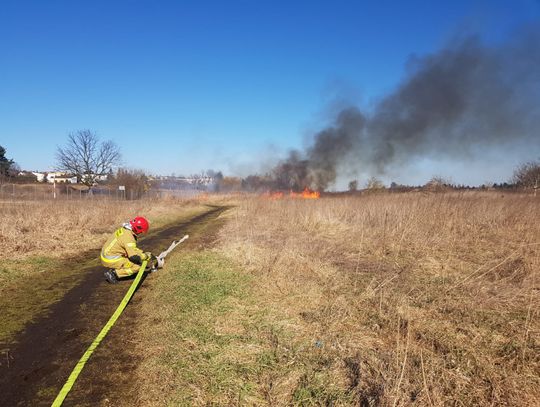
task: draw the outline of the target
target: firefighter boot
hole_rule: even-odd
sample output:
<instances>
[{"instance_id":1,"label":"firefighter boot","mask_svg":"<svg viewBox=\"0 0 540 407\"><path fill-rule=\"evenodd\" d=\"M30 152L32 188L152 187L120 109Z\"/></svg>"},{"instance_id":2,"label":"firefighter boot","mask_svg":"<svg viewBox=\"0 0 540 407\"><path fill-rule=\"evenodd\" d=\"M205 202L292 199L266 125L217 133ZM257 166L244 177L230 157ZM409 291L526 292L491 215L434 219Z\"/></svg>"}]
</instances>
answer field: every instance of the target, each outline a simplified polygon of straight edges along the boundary
<instances>
[{"instance_id":1,"label":"firefighter boot","mask_svg":"<svg viewBox=\"0 0 540 407\"><path fill-rule=\"evenodd\" d=\"M118 278L116 273L114 269L108 269L104 271L104 275L107 282L111 284L115 284L118 283Z\"/></svg>"}]
</instances>

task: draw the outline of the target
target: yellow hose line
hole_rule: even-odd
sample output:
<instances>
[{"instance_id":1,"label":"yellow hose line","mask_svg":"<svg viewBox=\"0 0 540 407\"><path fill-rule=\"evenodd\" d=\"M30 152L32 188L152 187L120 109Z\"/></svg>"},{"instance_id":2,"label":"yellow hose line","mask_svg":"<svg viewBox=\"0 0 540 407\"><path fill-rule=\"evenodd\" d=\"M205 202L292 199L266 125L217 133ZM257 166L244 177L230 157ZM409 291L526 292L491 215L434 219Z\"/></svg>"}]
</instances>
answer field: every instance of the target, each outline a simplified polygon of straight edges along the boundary
<instances>
[{"instance_id":1,"label":"yellow hose line","mask_svg":"<svg viewBox=\"0 0 540 407\"><path fill-rule=\"evenodd\" d=\"M141 279L148 261L144 261L132 284L119 305L116 310L78 362L71 373L69 377L54 401L51 407L57 407L61 406L85 365L94 351L99 345L122 313L133 295Z\"/></svg>"}]
</instances>

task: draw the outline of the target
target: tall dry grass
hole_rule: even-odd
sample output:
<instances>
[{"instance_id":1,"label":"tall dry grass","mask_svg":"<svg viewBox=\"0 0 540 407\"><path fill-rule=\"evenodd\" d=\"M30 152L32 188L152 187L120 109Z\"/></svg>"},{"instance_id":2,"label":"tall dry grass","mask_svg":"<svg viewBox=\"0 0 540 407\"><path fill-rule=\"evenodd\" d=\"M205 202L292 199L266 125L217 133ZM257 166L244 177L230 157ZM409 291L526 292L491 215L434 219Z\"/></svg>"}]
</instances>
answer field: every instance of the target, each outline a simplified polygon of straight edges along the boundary
<instances>
[{"instance_id":1,"label":"tall dry grass","mask_svg":"<svg viewBox=\"0 0 540 407\"><path fill-rule=\"evenodd\" d=\"M122 201L95 199L85 199L81 200L11 201L0 202L0 244L4 258L15 259L23 259L33 256L62 257L69 256L92 249L98 248L108 234L128 219L138 215L147 217L151 223L151 228L156 228L169 221L181 212L202 205L196 200L156 200Z\"/></svg>"},{"instance_id":2,"label":"tall dry grass","mask_svg":"<svg viewBox=\"0 0 540 407\"><path fill-rule=\"evenodd\" d=\"M206 203L213 202L214 198L206 196L203 201L199 199L187 200L170 199L126 201L97 199L0 202L0 246L3 258L0 264L0 342L8 342L31 320L44 311L53 303L57 301L79 281L87 270L85 267L90 264L98 265L98 250L110 234L124 222L138 215L146 216L150 222L150 233L169 223L183 221L208 210Z\"/></svg>"},{"instance_id":3,"label":"tall dry grass","mask_svg":"<svg viewBox=\"0 0 540 407\"><path fill-rule=\"evenodd\" d=\"M330 198L311 201L250 199L241 203L221 233L221 251L256 277L254 287L261 308L272 309L275 321L288 334L275 339L281 365L279 371L260 378L260 386L265 388L273 404L331 403L370 405L540 405L540 325L538 320L540 248L540 200L529 196L482 193L411 194L378 194L352 198ZM325 389L339 389L331 395Z\"/></svg>"}]
</instances>

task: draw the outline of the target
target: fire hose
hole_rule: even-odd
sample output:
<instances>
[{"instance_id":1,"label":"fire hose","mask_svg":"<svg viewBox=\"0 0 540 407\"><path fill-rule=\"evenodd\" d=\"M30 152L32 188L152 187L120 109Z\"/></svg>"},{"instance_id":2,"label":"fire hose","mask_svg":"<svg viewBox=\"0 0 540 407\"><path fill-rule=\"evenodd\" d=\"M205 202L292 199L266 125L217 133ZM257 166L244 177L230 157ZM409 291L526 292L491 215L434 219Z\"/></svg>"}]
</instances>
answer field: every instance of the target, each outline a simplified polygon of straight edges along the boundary
<instances>
[{"instance_id":1,"label":"fire hose","mask_svg":"<svg viewBox=\"0 0 540 407\"><path fill-rule=\"evenodd\" d=\"M144 260L137 275L118 307L94 340L80 359L72 371L66 382L53 402L51 407L60 407L75 383L79 375L92 354L99 345L116 322L128 304L136 290L141 280L147 265L147 261ZM186 235L178 241L173 241L169 248L156 257L160 263L163 264L165 257L181 243L190 236Z\"/></svg>"}]
</instances>

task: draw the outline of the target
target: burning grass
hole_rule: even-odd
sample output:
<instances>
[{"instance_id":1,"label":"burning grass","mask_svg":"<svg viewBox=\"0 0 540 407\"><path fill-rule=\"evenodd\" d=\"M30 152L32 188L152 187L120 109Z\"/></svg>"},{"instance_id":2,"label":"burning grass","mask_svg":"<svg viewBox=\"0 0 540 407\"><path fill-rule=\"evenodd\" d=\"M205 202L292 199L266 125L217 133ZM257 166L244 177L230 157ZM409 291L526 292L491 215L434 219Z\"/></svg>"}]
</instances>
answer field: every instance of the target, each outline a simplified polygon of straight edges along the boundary
<instances>
[{"instance_id":1,"label":"burning grass","mask_svg":"<svg viewBox=\"0 0 540 407\"><path fill-rule=\"evenodd\" d=\"M262 197L273 200L277 200L285 198L298 199L320 199L320 192L310 190L309 188L305 188L302 192L295 192L291 190L287 193L280 191L271 192L269 191L262 195Z\"/></svg>"},{"instance_id":2,"label":"burning grass","mask_svg":"<svg viewBox=\"0 0 540 407\"><path fill-rule=\"evenodd\" d=\"M538 272L540 264L540 225L535 220L540 210L540 201L527 196L471 193L457 194L380 194L356 198L304 200L245 200L221 234L221 252L253 276L252 291L259 308L272 317L278 352L272 369L262 369L255 386L277 404L320 404L403 405L415 402L424 405L458 404L467 405L534 405L540 402L540 377L538 304ZM269 334L262 330L259 339Z\"/></svg>"}]
</instances>

